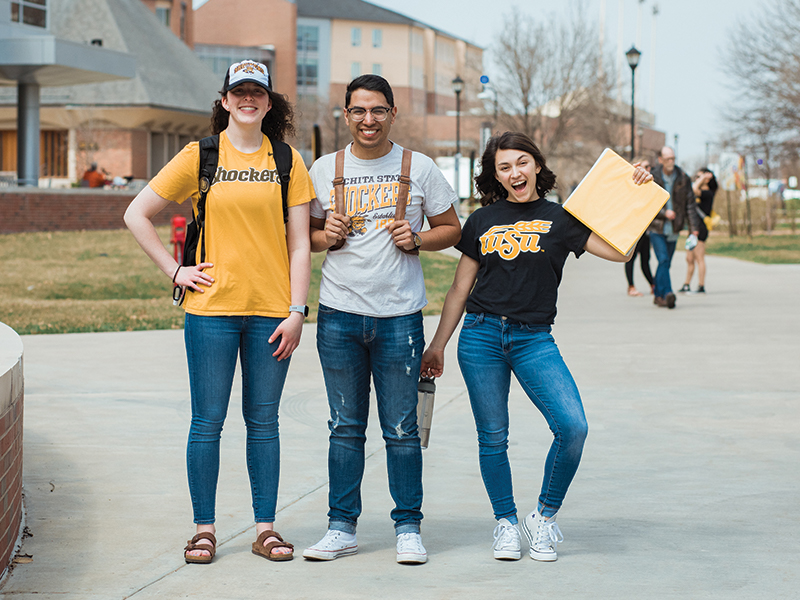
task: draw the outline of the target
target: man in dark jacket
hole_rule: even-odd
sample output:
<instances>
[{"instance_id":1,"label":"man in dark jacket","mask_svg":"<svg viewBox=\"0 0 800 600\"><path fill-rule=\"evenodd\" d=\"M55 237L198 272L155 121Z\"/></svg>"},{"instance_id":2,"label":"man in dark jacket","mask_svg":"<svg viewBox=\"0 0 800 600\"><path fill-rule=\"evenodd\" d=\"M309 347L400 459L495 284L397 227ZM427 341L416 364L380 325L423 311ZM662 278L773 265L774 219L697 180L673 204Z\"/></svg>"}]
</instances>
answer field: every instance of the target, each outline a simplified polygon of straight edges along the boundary
<instances>
[{"instance_id":1,"label":"man in dark jacket","mask_svg":"<svg viewBox=\"0 0 800 600\"><path fill-rule=\"evenodd\" d=\"M654 304L661 307L674 308L676 298L671 286L670 267L679 234L687 218L690 232L697 236L699 229L699 218L697 211L693 209L695 202L691 179L684 171L675 165L675 155L672 148L666 146L661 149L658 158L659 165L652 170L654 181L670 194L669 200L652 222L648 230L652 247L658 261L658 267L655 276L655 293Z\"/></svg>"}]
</instances>

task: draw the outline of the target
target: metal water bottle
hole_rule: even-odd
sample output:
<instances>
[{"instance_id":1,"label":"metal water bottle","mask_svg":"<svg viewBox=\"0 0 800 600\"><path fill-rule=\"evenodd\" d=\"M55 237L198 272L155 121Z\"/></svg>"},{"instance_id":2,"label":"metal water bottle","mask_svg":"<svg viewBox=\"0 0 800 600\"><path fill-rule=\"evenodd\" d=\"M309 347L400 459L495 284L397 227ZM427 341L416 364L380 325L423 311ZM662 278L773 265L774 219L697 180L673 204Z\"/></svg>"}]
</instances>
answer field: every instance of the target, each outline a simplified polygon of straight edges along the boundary
<instances>
[{"instance_id":1,"label":"metal water bottle","mask_svg":"<svg viewBox=\"0 0 800 600\"><path fill-rule=\"evenodd\" d=\"M429 378L422 376L418 385L418 396L417 417L421 449L428 448L433 412L436 387L433 378Z\"/></svg>"}]
</instances>

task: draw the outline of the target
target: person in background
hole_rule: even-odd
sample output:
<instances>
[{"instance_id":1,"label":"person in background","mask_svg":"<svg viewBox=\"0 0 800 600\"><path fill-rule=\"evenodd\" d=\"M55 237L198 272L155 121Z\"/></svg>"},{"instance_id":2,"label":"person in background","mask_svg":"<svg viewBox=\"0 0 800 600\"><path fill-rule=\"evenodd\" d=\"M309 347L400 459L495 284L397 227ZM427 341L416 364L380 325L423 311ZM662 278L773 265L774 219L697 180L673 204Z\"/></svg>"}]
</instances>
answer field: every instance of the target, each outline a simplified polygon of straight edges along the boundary
<instances>
[{"instance_id":1,"label":"person in background","mask_svg":"<svg viewBox=\"0 0 800 600\"><path fill-rule=\"evenodd\" d=\"M106 178L105 174L99 171L97 163L92 163L87 171L85 171L82 177L81 185L82 187L97 188L103 187L106 183L107 178Z\"/></svg>"},{"instance_id":2,"label":"person in background","mask_svg":"<svg viewBox=\"0 0 800 600\"><path fill-rule=\"evenodd\" d=\"M652 294L654 291L654 281L649 262L650 258L650 240L649 235L646 231L641 237L637 243L631 260L625 263L625 271L628 284L628 295L636 297L642 296L642 293L637 290L634 284L633 277L634 265L637 255L639 256L641 270L651 289ZM649 173L652 168L648 159L640 157L634 160L634 164L638 164Z\"/></svg>"},{"instance_id":3,"label":"person in background","mask_svg":"<svg viewBox=\"0 0 800 600\"><path fill-rule=\"evenodd\" d=\"M508 454L509 424L508 402L512 372L529 398L546 419L554 438L545 462L543 483L536 507L521 520L532 560L555 561L557 543L563 539L555 519L578 467L588 429L579 391L550 331L556 316L557 293L566 260L571 252L578 258L586 251L608 261L623 262L628 259L557 204L545 199L557 181L537 146L526 134L507 132L490 139L481 161L481 172L475 179L482 206L466 221L457 247L462 253L451 288L447 294L435 336L422 356L421 375L440 377L443 372L445 347L467 307L458 343L458 360L468 391L477 431L480 470L495 516L493 555L497 560L518 560L521 556L521 543ZM632 176L637 185L653 180L651 174L637 167Z\"/></svg>"},{"instance_id":4,"label":"person in background","mask_svg":"<svg viewBox=\"0 0 800 600\"><path fill-rule=\"evenodd\" d=\"M172 282L187 289L184 333L188 364L192 415L186 454L188 476L196 533L184 550L185 563L210 564L216 552L215 504L220 458L220 437L227 413L238 357L242 376L242 411L247 429L246 451L257 537L251 552L273 561L291 560L294 548L273 529L278 493L280 454L278 408L291 356L299 343L305 315L310 273L309 206L314 190L301 155L293 148L288 196L288 221L284 223L282 192L269 135L278 142L294 134L293 111L286 97L273 91L266 65L246 59L228 68L220 96L212 110L212 132L219 135L219 157L217 173L226 172L229 176L213 181L208 192L205 223L206 262L183 268L163 245L153 225L153 218L174 202L181 203L190 197L196 213L199 194L199 142L191 142L134 198L125 215L125 223L146 253Z\"/></svg>"},{"instance_id":5,"label":"person in background","mask_svg":"<svg viewBox=\"0 0 800 600\"><path fill-rule=\"evenodd\" d=\"M685 282L679 292L686 293L691 291L690 286L697 263L698 287L695 293L705 293L705 278L706 274L705 251L705 245L709 232L704 219L711 215L715 195L719 185L713 173L707 167L699 170L695 177L692 187L697 201L695 208L700 216L699 229L697 237L697 245L692 249L686 251L687 271Z\"/></svg>"},{"instance_id":6,"label":"person in background","mask_svg":"<svg viewBox=\"0 0 800 600\"><path fill-rule=\"evenodd\" d=\"M679 233L687 221L691 234L698 236L700 219L695 208L695 198L690 178L682 169L675 164L675 154L672 148L666 146L661 149L658 158L659 164L652 171L654 181L669 193L669 198L648 229L651 245L658 261L655 278L654 305L673 309L677 301L671 285L670 268Z\"/></svg>"}]
</instances>

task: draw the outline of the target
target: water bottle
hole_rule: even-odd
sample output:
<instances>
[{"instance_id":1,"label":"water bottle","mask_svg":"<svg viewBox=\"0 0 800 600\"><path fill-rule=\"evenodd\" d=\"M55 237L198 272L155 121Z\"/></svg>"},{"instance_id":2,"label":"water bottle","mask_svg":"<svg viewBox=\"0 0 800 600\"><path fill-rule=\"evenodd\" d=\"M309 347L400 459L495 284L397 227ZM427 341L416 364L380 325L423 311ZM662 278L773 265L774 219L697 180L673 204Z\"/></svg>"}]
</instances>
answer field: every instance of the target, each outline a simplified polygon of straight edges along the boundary
<instances>
[{"instance_id":1,"label":"water bottle","mask_svg":"<svg viewBox=\"0 0 800 600\"><path fill-rule=\"evenodd\" d=\"M435 392L436 388L433 378L429 378L422 376L418 385L418 395L417 418L421 448L426 449L428 446L434 407Z\"/></svg>"}]
</instances>

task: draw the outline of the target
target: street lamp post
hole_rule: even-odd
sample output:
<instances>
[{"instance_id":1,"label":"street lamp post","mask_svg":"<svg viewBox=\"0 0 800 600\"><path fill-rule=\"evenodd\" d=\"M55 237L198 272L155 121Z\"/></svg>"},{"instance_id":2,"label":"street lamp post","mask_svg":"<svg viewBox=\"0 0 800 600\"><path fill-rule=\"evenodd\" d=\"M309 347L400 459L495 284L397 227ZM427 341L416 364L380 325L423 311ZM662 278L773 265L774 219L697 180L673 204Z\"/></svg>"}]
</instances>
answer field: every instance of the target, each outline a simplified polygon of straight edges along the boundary
<instances>
[{"instance_id":1,"label":"street lamp post","mask_svg":"<svg viewBox=\"0 0 800 600\"><path fill-rule=\"evenodd\" d=\"M633 45L626 53L626 57L631 70L632 76L631 112L631 136L630 159L632 163L635 155L635 70L638 65L641 54Z\"/></svg>"},{"instance_id":2,"label":"street lamp post","mask_svg":"<svg viewBox=\"0 0 800 600\"><path fill-rule=\"evenodd\" d=\"M457 197L460 199L459 192L459 171L461 155L460 150L460 95L463 90L464 82L458 75L452 81L453 90L456 96L456 143L455 166L455 186L454 186Z\"/></svg>"},{"instance_id":3,"label":"street lamp post","mask_svg":"<svg viewBox=\"0 0 800 600\"><path fill-rule=\"evenodd\" d=\"M334 150L339 150L339 125L340 119L343 114L343 109L337 106L332 109L332 114L335 121L334 138Z\"/></svg>"}]
</instances>

